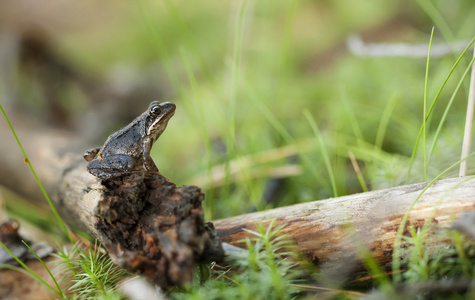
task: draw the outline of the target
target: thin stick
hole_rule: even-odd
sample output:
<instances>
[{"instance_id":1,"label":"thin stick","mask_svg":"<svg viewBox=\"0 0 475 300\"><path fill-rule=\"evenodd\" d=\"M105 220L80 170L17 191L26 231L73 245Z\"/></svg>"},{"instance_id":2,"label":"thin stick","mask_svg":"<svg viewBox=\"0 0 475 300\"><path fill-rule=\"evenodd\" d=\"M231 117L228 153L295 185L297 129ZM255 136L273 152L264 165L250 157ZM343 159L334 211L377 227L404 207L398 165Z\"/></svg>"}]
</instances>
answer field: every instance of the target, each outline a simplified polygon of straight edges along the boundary
<instances>
[{"instance_id":1,"label":"thin stick","mask_svg":"<svg viewBox=\"0 0 475 300\"><path fill-rule=\"evenodd\" d=\"M347 38L346 44L348 49L353 55L365 57L414 57L427 58L427 43L419 44L397 43L374 43L364 42L360 36L356 35L352 35ZM469 41L467 40L462 40L452 43L448 43L434 44L432 47L431 56L432 58L445 56L463 51Z\"/></svg>"},{"instance_id":2,"label":"thin stick","mask_svg":"<svg viewBox=\"0 0 475 300\"><path fill-rule=\"evenodd\" d=\"M468 101L466 118L464 136L462 150L461 159L463 159L469 155L470 151L471 136L473 124L474 117L475 103L475 68L472 64L472 70L471 77L469 94ZM462 161L460 168L459 176L466 176L468 168L468 159ZM474 58L475 56L475 47L474 49Z\"/></svg>"}]
</instances>

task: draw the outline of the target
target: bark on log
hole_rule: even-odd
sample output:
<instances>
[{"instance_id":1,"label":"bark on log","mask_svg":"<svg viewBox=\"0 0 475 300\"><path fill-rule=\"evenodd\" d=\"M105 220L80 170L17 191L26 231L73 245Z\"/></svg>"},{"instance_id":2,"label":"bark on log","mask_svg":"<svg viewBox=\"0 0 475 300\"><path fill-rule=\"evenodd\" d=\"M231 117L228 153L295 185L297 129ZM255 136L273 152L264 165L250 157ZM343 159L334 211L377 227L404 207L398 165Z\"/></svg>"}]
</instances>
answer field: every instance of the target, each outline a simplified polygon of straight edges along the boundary
<instances>
[{"instance_id":1,"label":"bark on log","mask_svg":"<svg viewBox=\"0 0 475 300\"><path fill-rule=\"evenodd\" d=\"M348 270L351 263L357 270L361 265L356 249L359 243L363 242L378 261L384 263L391 261L395 236L402 217L412 203L428 183L420 183L405 186L331 199L301 204L219 220L213 222L223 242L239 246L243 246L242 239L251 235L242 229L254 230L257 222L267 224L274 218L281 227L282 231L293 239L302 252L321 267L334 271L342 267ZM97 185L97 180L86 171L82 155L83 150L90 146L59 132L39 133L31 130L20 132L20 137L33 165L60 213L68 224L85 230L100 241L105 238L95 227L94 210L98 205L99 197L89 191ZM464 181L468 178L454 178L437 181L420 198L411 212L405 230L407 236L409 226L420 228L425 224L433 224L435 230L449 227L453 219L468 211L473 211L475 206L475 180ZM42 195L27 166L23 166L23 158L8 128L2 125L0 129L1 150L2 154L0 172L1 184L32 200L44 202ZM436 240L429 237L428 244Z\"/></svg>"},{"instance_id":2,"label":"bark on log","mask_svg":"<svg viewBox=\"0 0 475 300\"><path fill-rule=\"evenodd\" d=\"M275 218L275 226L282 226L282 233L289 235L303 253L312 261L331 274L337 274L344 270L359 270L363 267L357 251L358 246L364 245L375 259L384 265L393 259L393 247L397 231L404 214L429 183L419 183L392 188L285 207L213 221L221 240L236 246L244 246L242 240L253 235L242 229L256 230L256 223L268 224ZM438 180L424 192L410 212L403 234L408 237L410 226L418 229L430 224L431 232L425 242L435 251L441 246L434 232L450 227L453 221L465 212L475 211L475 180L467 177Z\"/></svg>"}]
</instances>

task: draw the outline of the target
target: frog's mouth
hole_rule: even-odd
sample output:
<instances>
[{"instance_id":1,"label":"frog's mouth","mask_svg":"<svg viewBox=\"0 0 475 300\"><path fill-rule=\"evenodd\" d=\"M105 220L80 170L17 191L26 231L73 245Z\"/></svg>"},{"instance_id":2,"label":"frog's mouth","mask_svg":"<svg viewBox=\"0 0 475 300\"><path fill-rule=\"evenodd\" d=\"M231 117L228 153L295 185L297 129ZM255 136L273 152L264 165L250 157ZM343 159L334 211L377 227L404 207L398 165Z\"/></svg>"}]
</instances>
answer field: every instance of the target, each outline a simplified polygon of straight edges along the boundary
<instances>
[{"instance_id":1,"label":"frog's mouth","mask_svg":"<svg viewBox=\"0 0 475 300\"><path fill-rule=\"evenodd\" d=\"M162 111L161 115L152 123L147 132L147 135L152 135L156 137L154 138L158 138L165 129L170 118L174 115L176 107L175 104L169 102L165 102L165 103L160 104Z\"/></svg>"}]
</instances>

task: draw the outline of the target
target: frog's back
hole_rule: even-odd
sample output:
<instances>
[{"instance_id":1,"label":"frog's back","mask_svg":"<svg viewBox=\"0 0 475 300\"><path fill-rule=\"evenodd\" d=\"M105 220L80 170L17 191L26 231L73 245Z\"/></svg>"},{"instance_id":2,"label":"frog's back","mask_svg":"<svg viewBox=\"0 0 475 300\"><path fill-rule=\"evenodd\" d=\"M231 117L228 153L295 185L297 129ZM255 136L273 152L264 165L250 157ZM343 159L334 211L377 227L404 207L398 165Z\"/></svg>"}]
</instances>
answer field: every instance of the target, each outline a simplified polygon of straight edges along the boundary
<instances>
[{"instance_id":1,"label":"frog's back","mask_svg":"<svg viewBox=\"0 0 475 300\"><path fill-rule=\"evenodd\" d=\"M114 133L109 136L101 150L100 149L101 156L105 156L115 154L126 154L133 157L141 157L142 140L143 138L137 124L132 123L118 131Z\"/></svg>"}]
</instances>

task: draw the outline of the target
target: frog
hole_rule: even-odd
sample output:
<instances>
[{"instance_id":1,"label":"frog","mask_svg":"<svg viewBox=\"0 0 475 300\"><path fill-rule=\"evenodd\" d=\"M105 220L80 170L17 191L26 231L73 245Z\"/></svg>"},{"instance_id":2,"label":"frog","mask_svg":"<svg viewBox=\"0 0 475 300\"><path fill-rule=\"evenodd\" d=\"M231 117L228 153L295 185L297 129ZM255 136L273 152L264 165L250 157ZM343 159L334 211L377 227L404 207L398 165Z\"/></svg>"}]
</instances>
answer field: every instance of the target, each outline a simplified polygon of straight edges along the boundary
<instances>
[{"instance_id":1,"label":"frog","mask_svg":"<svg viewBox=\"0 0 475 300\"><path fill-rule=\"evenodd\" d=\"M112 180L122 176L137 172L147 172L158 173L159 170L150 155L151 150L153 145L165 130L170 119L174 115L176 107L172 102L166 102L152 101L146 111L136 118L129 124L118 131L110 135L102 147L98 147L87 150L84 154L84 159L88 162L87 167L88 172L104 181Z\"/></svg>"}]
</instances>

